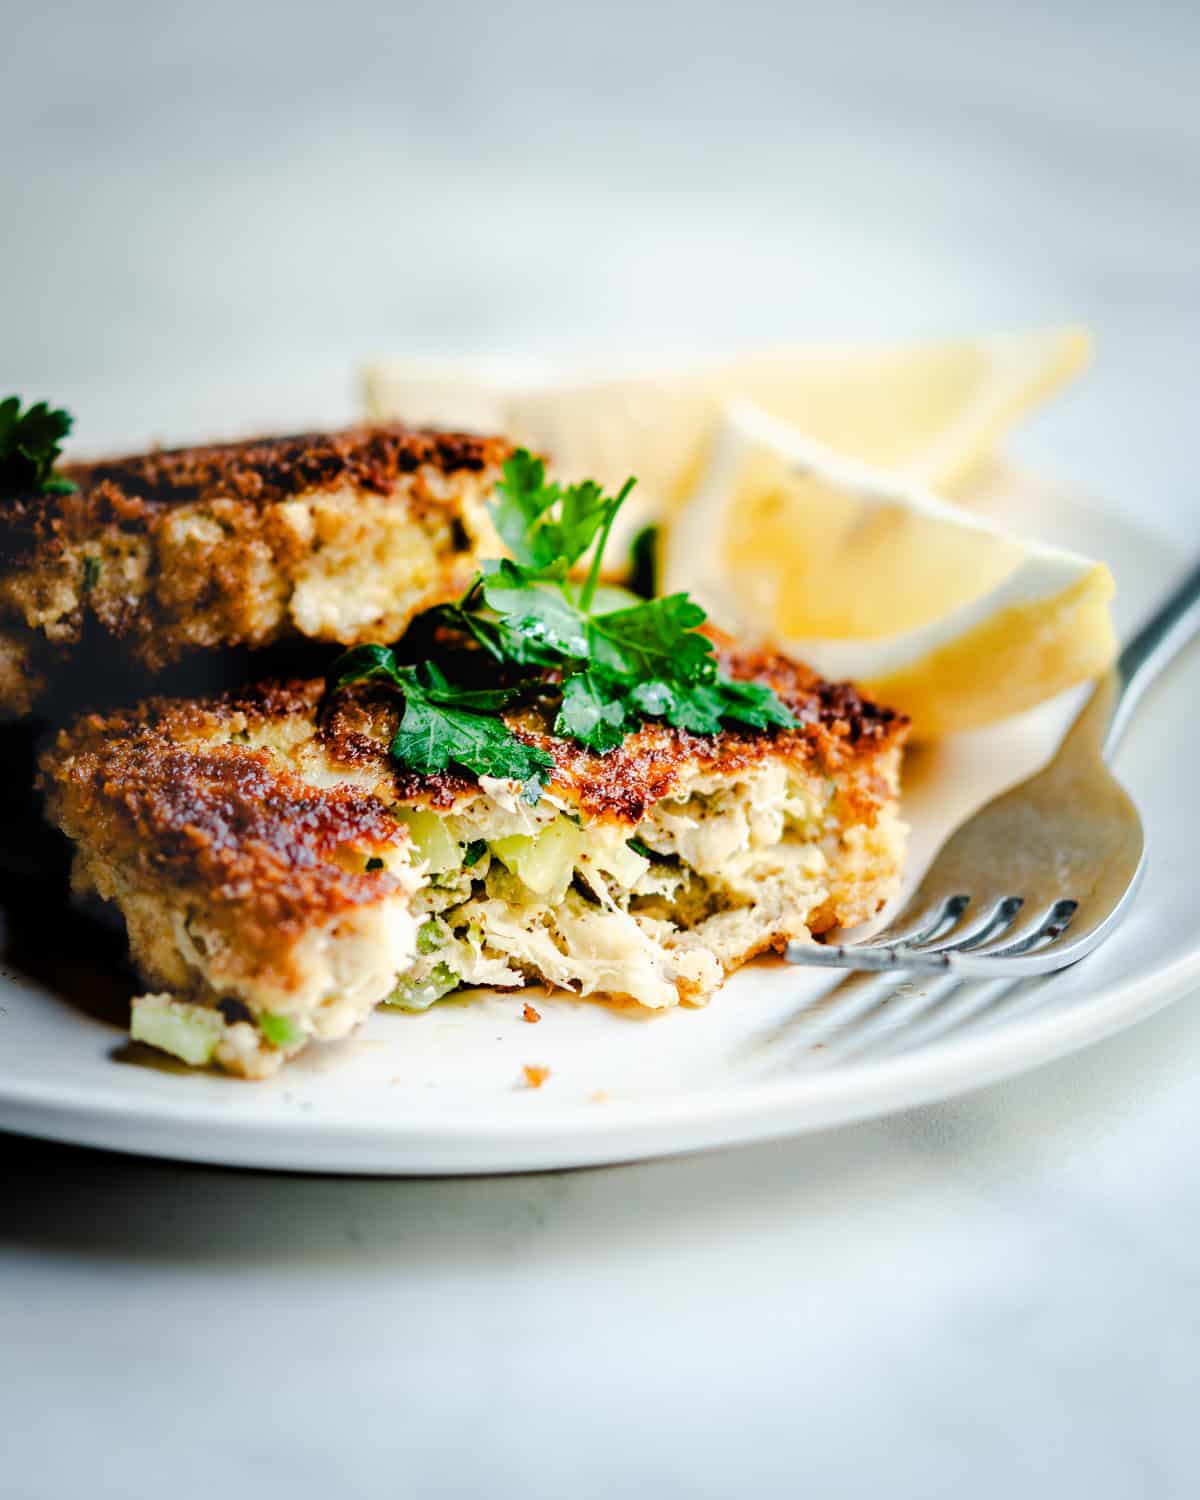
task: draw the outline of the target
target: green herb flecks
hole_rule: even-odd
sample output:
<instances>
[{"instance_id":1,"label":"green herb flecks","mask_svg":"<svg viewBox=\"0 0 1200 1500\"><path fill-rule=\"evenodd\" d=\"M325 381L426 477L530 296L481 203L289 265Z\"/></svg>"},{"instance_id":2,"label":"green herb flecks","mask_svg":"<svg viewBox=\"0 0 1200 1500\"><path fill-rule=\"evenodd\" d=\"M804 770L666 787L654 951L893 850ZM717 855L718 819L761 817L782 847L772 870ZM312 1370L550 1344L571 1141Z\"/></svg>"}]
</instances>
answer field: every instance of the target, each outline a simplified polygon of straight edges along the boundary
<instances>
[{"instance_id":1,"label":"green herb flecks","mask_svg":"<svg viewBox=\"0 0 1200 1500\"><path fill-rule=\"evenodd\" d=\"M632 837L626 841L629 848L639 855L653 863L662 864L673 864L677 862L676 856L669 854L664 854L653 849L637 837Z\"/></svg>"},{"instance_id":2,"label":"green herb flecks","mask_svg":"<svg viewBox=\"0 0 1200 1500\"><path fill-rule=\"evenodd\" d=\"M61 454L63 441L72 427L73 419L66 410L50 408L46 402L38 402L22 411L20 397L11 396L0 402L0 490L15 494L33 494L69 493L76 488L71 481L53 475L53 468Z\"/></svg>"},{"instance_id":3,"label":"green herb flecks","mask_svg":"<svg viewBox=\"0 0 1200 1500\"><path fill-rule=\"evenodd\" d=\"M487 842L482 839L476 839L467 844L462 861L464 867L470 868L477 864L488 850Z\"/></svg>"}]
</instances>

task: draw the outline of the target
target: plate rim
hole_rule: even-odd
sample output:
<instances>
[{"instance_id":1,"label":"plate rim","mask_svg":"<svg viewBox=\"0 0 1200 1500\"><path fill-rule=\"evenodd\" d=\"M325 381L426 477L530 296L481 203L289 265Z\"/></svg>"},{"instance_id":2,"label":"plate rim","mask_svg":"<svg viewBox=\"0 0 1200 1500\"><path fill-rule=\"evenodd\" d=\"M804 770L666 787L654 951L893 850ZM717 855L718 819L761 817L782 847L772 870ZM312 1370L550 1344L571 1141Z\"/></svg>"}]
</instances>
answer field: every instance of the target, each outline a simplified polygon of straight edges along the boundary
<instances>
[{"instance_id":1,"label":"plate rim","mask_svg":"<svg viewBox=\"0 0 1200 1500\"><path fill-rule=\"evenodd\" d=\"M0 1127L46 1139L169 1159L264 1169L363 1175L460 1175L554 1169L638 1160L746 1144L850 1124L963 1094L1052 1062L1103 1040L1181 998L1200 978L1200 944L1158 969L1134 975L1066 1010L1031 1017L980 1035L945 1041L893 1058L844 1066L824 1073L690 1095L670 1095L597 1104L598 1117L551 1106L528 1116L482 1112L465 1123L454 1117L395 1125L322 1113L311 1125L304 1116L264 1121L236 1109L220 1113L156 1096L131 1099L109 1090L81 1098L78 1088L10 1085L0 1088ZM164 1134L149 1142L137 1133L151 1124Z\"/></svg>"},{"instance_id":2,"label":"plate rim","mask_svg":"<svg viewBox=\"0 0 1200 1500\"><path fill-rule=\"evenodd\" d=\"M830 1070L591 1103L566 1103L529 1091L538 1104L526 1111L488 1102L463 1114L410 1114L400 1119L349 1112L336 1096L316 1108L264 1117L256 1110L257 1091L231 1079L227 1096L186 1097L186 1079L177 1094L125 1092L117 1081L0 1077L0 1128L43 1139L146 1156L221 1166L358 1175L465 1175L593 1166L737 1146L850 1124L968 1093L1091 1046L1164 1008L1200 983L1200 937L1165 963L1106 982L1100 967L1095 991L1061 1008L1034 1013L978 1032L952 1034L901 1054L846 1063ZM1098 514L1161 555L1171 543L1102 499L1072 490L1069 484L1034 473L1021 476L1086 512ZM1133 904L1147 900L1144 886Z\"/></svg>"}]
</instances>

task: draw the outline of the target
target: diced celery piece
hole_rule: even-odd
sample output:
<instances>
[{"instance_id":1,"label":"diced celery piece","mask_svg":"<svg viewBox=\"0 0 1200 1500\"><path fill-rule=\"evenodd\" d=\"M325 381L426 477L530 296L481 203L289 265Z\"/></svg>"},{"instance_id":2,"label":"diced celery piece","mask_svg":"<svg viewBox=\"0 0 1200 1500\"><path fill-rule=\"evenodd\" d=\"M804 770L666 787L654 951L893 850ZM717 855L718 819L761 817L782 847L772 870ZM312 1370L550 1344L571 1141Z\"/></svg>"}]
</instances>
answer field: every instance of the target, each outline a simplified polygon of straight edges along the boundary
<instances>
[{"instance_id":1,"label":"diced celery piece","mask_svg":"<svg viewBox=\"0 0 1200 1500\"><path fill-rule=\"evenodd\" d=\"M516 835L494 841L491 846L493 851L514 874L534 893L560 899L570 885L576 863L582 851L583 840L582 831L566 818L559 816L535 837Z\"/></svg>"},{"instance_id":2,"label":"diced celery piece","mask_svg":"<svg viewBox=\"0 0 1200 1500\"><path fill-rule=\"evenodd\" d=\"M423 1011L458 987L461 982L459 976L444 962L439 962L424 976L400 980L384 1005L410 1011Z\"/></svg>"},{"instance_id":3,"label":"diced celery piece","mask_svg":"<svg viewBox=\"0 0 1200 1500\"><path fill-rule=\"evenodd\" d=\"M422 955L427 955L444 946L446 939L446 935L441 923L435 918L430 918L423 923L418 930L417 937L417 952Z\"/></svg>"},{"instance_id":4,"label":"diced celery piece","mask_svg":"<svg viewBox=\"0 0 1200 1500\"><path fill-rule=\"evenodd\" d=\"M510 871L517 874L517 864L532 847L533 841L532 837L524 835L511 835L489 841L492 853L498 857Z\"/></svg>"},{"instance_id":5,"label":"diced celery piece","mask_svg":"<svg viewBox=\"0 0 1200 1500\"><path fill-rule=\"evenodd\" d=\"M629 847L628 843L618 838L603 840L597 840L591 855L595 864L602 870L613 876L620 886L631 889L650 866L646 857Z\"/></svg>"},{"instance_id":6,"label":"diced celery piece","mask_svg":"<svg viewBox=\"0 0 1200 1500\"><path fill-rule=\"evenodd\" d=\"M437 814L421 809L396 808L396 815L409 829L418 858L428 865L429 874L441 874L461 867L462 852L458 843L450 834L443 820Z\"/></svg>"},{"instance_id":7,"label":"diced celery piece","mask_svg":"<svg viewBox=\"0 0 1200 1500\"><path fill-rule=\"evenodd\" d=\"M307 1035L302 1026L293 1019L285 1015L266 1012L261 1012L258 1018L259 1027L264 1037L273 1045L283 1047L304 1041Z\"/></svg>"},{"instance_id":8,"label":"diced celery piece","mask_svg":"<svg viewBox=\"0 0 1200 1500\"><path fill-rule=\"evenodd\" d=\"M146 995L135 998L132 1003L130 1034L132 1039L157 1048L193 1066L202 1066L211 1060L226 1023L220 1012L206 1007L171 999L164 995Z\"/></svg>"}]
</instances>

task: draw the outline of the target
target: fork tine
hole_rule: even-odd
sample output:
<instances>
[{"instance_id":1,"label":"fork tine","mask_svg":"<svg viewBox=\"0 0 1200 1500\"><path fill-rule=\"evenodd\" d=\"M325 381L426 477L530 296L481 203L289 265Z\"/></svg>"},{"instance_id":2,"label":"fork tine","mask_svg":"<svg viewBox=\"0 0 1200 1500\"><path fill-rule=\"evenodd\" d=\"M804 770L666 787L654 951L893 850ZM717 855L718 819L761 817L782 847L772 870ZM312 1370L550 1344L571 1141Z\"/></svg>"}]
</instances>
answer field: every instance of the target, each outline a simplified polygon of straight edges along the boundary
<instances>
[{"instance_id":1,"label":"fork tine","mask_svg":"<svg viewBox=\"0 0 1200 1500\"><path fill-rule=\"evenodd\" d=\"M1060 899L1047 908L1036 909L1036 915L1014 925L991 941L972 950L976 956L1002 958L1024 954L1036 947L1047 946L1058 938L1068 929L1078 908L1078 902L1070 899Z\"/></svg>"},{"instance_id":2,"label":"fork tine","mask_svg":"<svg viewBox=\"0 0 1200 1500\"><path fill-rule=\"evenodd\" d=\"M874 934L856 947L864 950L884 946L894 946L901 943L912 944L927 943L950 924L957 922L969 906L970 898L962 893L947 898L943 897L928 905L923 905L918 912L909 914L910 902L887 927Z\"/></svg>"},{"instance_id":3,"label":"fork tine","mask_svg":"<svg viewBox=\"0 0 1200 1500\"><path fill-rule=\"evenodd\" d=\"M1025 972L1043 972L1057 965L1051 953L1069 927L1079 904L1069 899L1061 899L1048 908L1034 908L1031 916L1009 925L988 941L981 941L974 925L966 942L916 947L905 943L880 945L823 945L794 942L788 945L784 958L798 965L872 972L905 972L928 975L954 970L962 974L985 975L1001 965L1020 965ZM1018 898L1012 897L997 910L1014 907ZM1060 945L1069 950L1071 943Z\"/></svg>"},{"instance_id":4,"label":"fork tine","mask_svg":"<svg viewBox=\"0 0 1200 1500\"><path fill-rule=\"evenodd\" d=\"M998 937L1012 926L1023 904L1021 897L1007 897L989 903L972 917L938 936L931 942L912 941L909 945L923 952L952 951L970 951L986 941Z\"/></svg>"}]
</instances>

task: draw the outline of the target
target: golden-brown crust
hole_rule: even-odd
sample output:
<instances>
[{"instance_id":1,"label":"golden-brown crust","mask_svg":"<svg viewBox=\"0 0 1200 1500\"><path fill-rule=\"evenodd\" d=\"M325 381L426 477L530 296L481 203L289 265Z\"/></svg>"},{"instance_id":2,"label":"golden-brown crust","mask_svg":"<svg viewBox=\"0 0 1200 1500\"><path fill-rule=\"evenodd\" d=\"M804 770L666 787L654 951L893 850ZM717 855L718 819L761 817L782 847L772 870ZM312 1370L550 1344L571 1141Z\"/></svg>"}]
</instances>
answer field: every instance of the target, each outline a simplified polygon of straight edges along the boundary
<instances>
[{"instance_id":1,"label":"golden-brown crust","mask_svg":"<svg viewBox=\"0 0 1200 1500\"><path fill-rule=\"evenodd\" d=\"M511 446L502 439L391 426L158 452L64 469L78 489L66 494L0 496L0 713L23 714L48 694L94 704L92 664L119 675L132 663L152 674L205 653L236 647L257 650L305 638L345 645L397 639L420 612L459 595L475 572L480 552L497 546L485 504Z\"/></svg>"},{"instance_id":2,"label":"golden-brown crust","mask_svg":"<svg viewBox=\"0 0 1200 1500\"><path fill-rule=\"evenodd\" d=\"M376 797L350 786L314 787L289 770L271 751L213 739L224 714L187 703L163 704L107 719L93 714L62 735L43 759L43 778L53 813L66 831L111 861L133 862L140 874L163 885L196 891L217 921L223 912L236 923L242 943L274 948L310 927L403 889L403 882L383 868L365 872L366 858L405 846L407 834ZM299 697L263 695L261 712L299 709ZM358 858L342 861L343 851L354 851Z\"/></svg>"},{"instance_id":3,"label":"golden-brown crust","mask_svg":"<svg viewBox=\"0 0 1200 1500\"><path fill-rule=\"evenodd\" d=\"M325 433L310 433L156 451L114 459L67 464L59 471L77 487L70 494L0 495L0 558L8 560L47 549L56 551L64 534L78 538L115 522L123 528L143 526L163 507L225 499L264 506L305 494L347 486L378 495L388 495L402 478L429 464L448 476L463 471L477 473L501 463L512 449L503 439L390 425Z\"/></svg>"},{"instance_id":4,"label":"golden-brown crust","mask_svg":"<svg viewBox=\"0 0 1200 1500\"><path fill-rule=\"evenodd\" d=\"M797 718L796 729L763 731L733 727L713 736L696 734L648 721L615 750L602 758L571 740L520 731L524 738L543 745L554 756L553 789L571 796L587 816L636 823L662 798L672 795L684 780L707 771L731 776L773 758L819 766L831 776L854 762L869 759L907 735L908 720L903 716L864 697L849 683L827 683L806 667L774 652L741 652L718 637L718 654L725 670L735 679L771 685Z\"/></svg>"},{"instance_id":5,"label":"golden-brown crust","mask_svg":"<svg viewBox=\"0 0 1200 1500\"><path fill-rule=\"evenodd\" d=\"M170 778L203 785L205 757L230 753L220 742L235 729L249 732L291 721L330 769L377 787L385 802L446 809L475 794L475 780L450 770L426 776L395 765L387 752L401 713L395 695L376 683L356 684L325 699L325 683L317 679L262 684L238 694L198 701L158 699L107 717L92 716L64 737L47 763L51 777L72 756L92 785L133 810L148 799L164 829L187 814L187 786L167 788L161 766L171 766ZM799 721L793 730L728 729L717 735L698 735L649 721L604 757L552 733L553 709L534 704L505 716L521 740L547 748L555 761L549 790L589 817L638 824L656 804L700 773L733 775L774 758L816 768L829 775L869 762L906 737L906 717L866 699L851 685L824 682L807 668L775 653L744 653L718 641L722 664L733 677L772 685ZM354 799L328 807L327 836L351 842L355 827L374 827L360 803ZM268 792L265 762L255 761L261 769L230 785L232 790ZM286 853L286 842L273 844L247 823L256 840ZM204 811L210 793L197 794L197 810ZM195 760L183 756L180 746L196 746ZM299 784L287 789L288 800L300 795Z\"/></svg>"},{"instance_id":6,"label":"golden-brown crust","mask_svg":"<svg viewBox=\"0 0 1200 1500\"><path fill-rule=\"evenodd\" d=\"M807 667L773 650L741 651L719 632L710 629L722 667L735 679L770 685L793 712L798 726L788 731L729 728L716 735L695 734L650 721L628 736L618 748L602 756L552 732L553 711L535 705L504 714L518 738L549 751L555 761L550 788L588 816L637 823L661 800L698 772L734 774L774 757L819 767L830 776L905 740L910 722L904 715L864 697L852 684L827 682ZM450 770L427 776L393 766L385 753L399 719L395 699L384 689L363 685L334 696L322 717L321 744L333 763L358 770L373 763L391 775L397 801L447 809L473 790L474 780Z\"/></svg>"},{"instance_id":7,"label":"golden-brown crust","mask_svg":"<svg viewBox=\"0 0 1200 1500\"><path fill-rule=\"evenodd\" d=\"M388 752L403 706L381 682L361 682L328 696L322 679L269 682L225 696L194 700L152 699L133 709L81 718L42 758L41 777L51 818L78 844L77 884L118 902L126 916L134 959L161 990L234 995L273 1010L271 995L304 993L313 933L322 952L332 942L358 944L353 962L363 966L389 937L391 912L414 924L406 903L416 884L397 803L465 812L485 794L503 800L506 793L451 772L424 777L395 765ZM897 758L908 725L902 717L773 653L744 653L718 639L723 666L736 678L770 683L790 705L798 721L794 729L695 735L649 722L604 757L552 734L554 692L507 717L511 728L526 742L546 745L554 760L548 794L592 823L615 822L627 838L663 798L706 796L773 761L795 771L836 833L835 873L824 907L748 928L742 948L718 955L726 968L794 931L811 914L814 931L873 911L895 871L897 837L894 822ZM402 961L388 950L366 998L373 1002L386 994ZM342 970L331 960L310 987L318 999L340 992ZM704 992L704 974L678 980L684 999ZM382 918L385 924L363 939L361 924Z\"/></svg>"}]
</instances>

